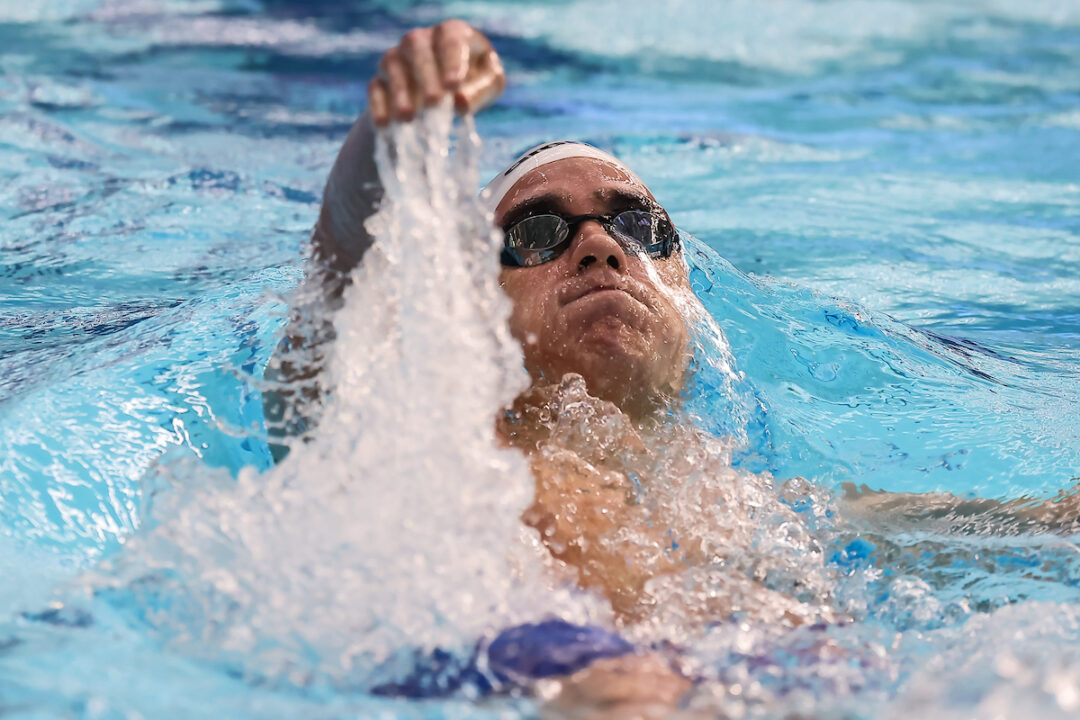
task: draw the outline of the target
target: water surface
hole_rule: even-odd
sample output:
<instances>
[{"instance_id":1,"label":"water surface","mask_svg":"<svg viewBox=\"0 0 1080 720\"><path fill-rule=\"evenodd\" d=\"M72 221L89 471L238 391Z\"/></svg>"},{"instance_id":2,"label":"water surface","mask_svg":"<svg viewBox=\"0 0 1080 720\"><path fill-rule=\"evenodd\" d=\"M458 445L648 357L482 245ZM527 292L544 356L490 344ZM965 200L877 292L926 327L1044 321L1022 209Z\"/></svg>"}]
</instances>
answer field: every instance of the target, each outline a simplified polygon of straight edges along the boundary
<instances>
[{"instance_id":1,"label":"water surface","mask_svg":"<svg viewBox=\"0 0 1080 720\"><path fill-rule=\"evenodd\" d=\"M847 481L879 489L1005 498L1049 496L1080 478L1080 173L1080 6L1059 2L684 1L661 11L649 3L573 2L334 3L131 0L82 0L43 4L0 1L0 401L0 612L0 707L14 716L39 717L334 717L360 714L474 716L480 710L463 699L423 707L368 697L362 683L313 687L297 679L263 686L236 677L244 657L178 650L117 603L89 602L89 615L40 616L49 601L129 540L151 512L145 477L159 477L162 458L206 468L210 498L245 466L266 469L258 381L283 328L286 297L302 278L304 247L333 155L359 110L378 56L410 26L462 15L490 33L510 72L510 87L499 105L478 118L483 177L535 142L564 137L593 141L634 166L678 223L703 243L692 256L695 289L729 341L747 412L734 416L725 395L705 393L697 400L703 426L748 438L735 463L834 490ZM766 715L797 707L818 715L889 717L916 713L1070 716L1080 704L1075 542L1068 538L959 538L866 531L863 546L837 537L833 567L855 584L836 591L859 608L860 622L828 631L855 663L806 659L811 633L777 639L721 626L693 650L715 669L717 703ZM514 716L532 706L507 702L486 709Z\"/></svg>"}]
</instances>

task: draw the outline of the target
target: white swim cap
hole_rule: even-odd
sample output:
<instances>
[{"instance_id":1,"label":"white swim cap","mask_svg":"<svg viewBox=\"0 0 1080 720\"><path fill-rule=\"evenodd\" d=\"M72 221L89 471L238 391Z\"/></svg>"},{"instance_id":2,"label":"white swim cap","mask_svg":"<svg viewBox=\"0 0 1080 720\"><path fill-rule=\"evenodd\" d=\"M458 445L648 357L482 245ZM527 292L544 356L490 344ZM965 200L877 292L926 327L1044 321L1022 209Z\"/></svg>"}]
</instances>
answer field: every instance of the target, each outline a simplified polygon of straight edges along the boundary
<instances>
[{"instance_id":1,"label":"white swim cap","mask_svg":"<svg viewBox=\"0 0 1080 720\"><path fill-rule=\"evenodd\" d=\"M637 175L611 154L587 144L574 141L557 141L541 144L527 151L510 164L508 168L494 177L481 191L480 200L485 207L493 213L507 193L517 181L530 172L542 166L562 159L579 157L596 159L605 162L626 173L635 180L641 182Z\"/></svg>"}]
</instances>

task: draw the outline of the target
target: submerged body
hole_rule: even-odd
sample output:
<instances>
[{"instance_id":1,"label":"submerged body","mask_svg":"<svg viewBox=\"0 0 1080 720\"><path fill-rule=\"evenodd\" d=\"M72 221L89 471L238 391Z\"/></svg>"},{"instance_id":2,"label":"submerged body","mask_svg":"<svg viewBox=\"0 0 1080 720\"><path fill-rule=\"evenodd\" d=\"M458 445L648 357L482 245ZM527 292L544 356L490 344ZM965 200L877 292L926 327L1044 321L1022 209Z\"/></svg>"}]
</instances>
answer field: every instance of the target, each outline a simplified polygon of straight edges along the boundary
<instances>
[{"instance_id":1,"label":"submerged body","mask_svg":"<svg viewBox=\"0 0 1080 720\"><path fill-rule=\"evenodd\" d=\"M629 211L671 224L642 181L613 158L567 157L531 169L493 200L496 223L505 227L542 214L573 218L572 232L557 250L533 266L503 267L499 283L512 302L510 330L520 343L533 384L497 422L499 440L526 453L536 481L534 501L521 520L537 530L552 559L556 575L607 598L619 625L641 627L665 619L700 625L739 610L754 618L796 621L816 613L732 569L726 583L697 578L701 593L688 593L678 585L686 569L706 570L721 558L735 561L747 540L736 536L748 524L729 509L747 506L738 495L741 480L728 468L729 454L723 442L704 443L692 433L681 437L670 413L677 400L690 359L689 333L674 293L690 297L685 263L674 246L655 257L612 230L609 218ZM451 22L425 34L412 33L384 60L383 75L372 84L369 109L352 130L330 176L313 242L316 265L312 277L324 308L334 310L354 268L373 241L364 224L380 203L381 188L375 168L373 124L387 123L386 100L413 97L393 87L405 73L401 58L411 54L418 87L431 78L428 52L481 54L465 63L483 75L502 74L489 46L472 28ZM555 703L604 704L616 717L639 711L663 716L689 687L689 681L660 657L644 652L594 662L563 681ZM333 329L311 332L310 308L303 308L280 357L276 376L289 382L294 395L269 401L268 416L302 430L316 413L309 404L327 390L318 383L321 352ZM698 517L664 516L671 506L663 492L698 494ZM674 480L672 462L688 456L711 460L685 467L682 484ZM415 109L397 105L397 120L410 120ZM502 81L490 78L472 86L501 89ZM423 100L435 102L439 93L429 92ZM654 456L649 446L669 449Z\"/></svg>"}]
</instances>

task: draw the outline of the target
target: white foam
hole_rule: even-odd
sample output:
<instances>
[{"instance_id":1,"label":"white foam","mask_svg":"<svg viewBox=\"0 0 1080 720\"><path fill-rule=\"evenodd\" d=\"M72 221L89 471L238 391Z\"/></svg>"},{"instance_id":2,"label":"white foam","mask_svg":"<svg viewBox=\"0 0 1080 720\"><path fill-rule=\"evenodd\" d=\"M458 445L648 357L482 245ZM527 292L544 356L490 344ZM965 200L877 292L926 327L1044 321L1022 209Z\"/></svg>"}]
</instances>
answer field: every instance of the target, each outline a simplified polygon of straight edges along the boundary
<instances>
[{"instance_id":1,"label":"white foam","mask_svg":"<svg viewBox=\"0 0 1080 720\"><path fill-rule=\"evenodd\" d=\"M236 487L194 465L183 465L173 483L180 491L157 501L158 526L137 536L95 585L134 594L162 636L189 653L236 659L246 673L305 685L322 682L366 686L408 673L413 651L439 647L466 655L480 636L511 624L551 613L584 620L590 604L556 588L543 574L547 555L519 518L533 496L532 476L519 452L495 447L494 417L527 384L519 347L508 332L509 302L498 287L497 236L475 202L474 134L468 124L455 154L451 146L452 110L444 106L379 138L377 157L386 192L383 210L371 221L378 240L356 272L335 320L337 335L327 369L331 391L317 429L307 442L296 443L286 461L264 476L243 472Z\"/></svg>"}]
</instances>

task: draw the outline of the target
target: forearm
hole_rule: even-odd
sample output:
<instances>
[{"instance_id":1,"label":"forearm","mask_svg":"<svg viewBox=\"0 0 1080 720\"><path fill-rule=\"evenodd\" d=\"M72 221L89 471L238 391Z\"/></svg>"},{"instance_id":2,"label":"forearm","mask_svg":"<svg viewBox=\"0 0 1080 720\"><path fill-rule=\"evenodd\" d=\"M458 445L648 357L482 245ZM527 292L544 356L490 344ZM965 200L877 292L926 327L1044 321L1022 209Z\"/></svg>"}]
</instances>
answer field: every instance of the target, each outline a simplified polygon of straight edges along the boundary
<instances>
[{"instance_id":1,"label":"forearm","mask_svg":"<svg viewBox=\"0 0 1080 720\"><path fill-rule=\"evenodd\" d=\"M677 714L680 703L692 688L692 681L673 670L663 657L650 653L634 653L600 660L560 681L558 690L540 710L541 718L579 718L583 720L621 720L625 718L640 718L644 720L670 718ZM681 717L705 717L687 713Z\"/></svg>"},{"instance_id":2,"label":"forearm","mask_svg":"<svg viewBox=\"0 0 1080 720\"><path fill-rule=\"evenodd\" d=\"M332 315L341 305L342 293L373 240L365 224L378 210L384 194L375 160L376 132L372 117L381 128L395 122L409 122L422 107L431 107L451 95L459 112L476 112L505 86L505 77L497 56L488 39L461 20L448 20L432 28L416 28L405 35L399 45L388 50L381 59L379 74L368 85L368 110L358 118L345 140L328 177L320 213L311 237L311 256L305 283L294 296L291 320L284 339L266 371L264 397L269 435L273 438L302 434L312 427L327 389L321 379L323 362L335 336ZM276 459L284 455L286 445L272 445Z\"/></svg>"},{"instance_id":3,"label":"forearm","mask_svg":"<svg viewBox=\"0 0 1080 720\"><path fill-rule=\"evenodd\" d=\"M368 115L364 113L357 119L341 148L327 180L320 214L312 234L310 262L304 287L297 293L286 334L265 373L264 406L269 435L276 440L302 434L313 425L325 389L319 381L329 341L335 337L329 313L337 308L351 272L374 241L364 224L377 210L383 193L374 157L375 132ZM270 442L274 460L280 460L286 452L284 443Z\"/></svg>"},{"instance_id":4,"label":"forearm","mask_svg":"<svg viewBox=\"0 0 1080 720\"><path fill-rule=\"evenodd\" d=\"M1080 498L1075 487L1050 499L1023 498L1005 501L983 498L963 498L947 493L892 493L872 490L849 483L844 486L843 507L848 518L869 520L878 525L901 526L948 533L1006 535L1052 533L1068 534L1080 530Z\"/></svg>"},{"instance_id":5,"label":"forearm","mask_svg":"<svg viewBox=\"0 0 1080 720\"><path fill-rule=\"evenodd\" d=\"M375 131L367 112L358 118L350 131L337 157L326 183L321 211L312 236L312 256L321 267L337 275L345 276L358 264L374 240L365 227L366 220L377 211L383 192L374 157Z\"/></svg>"}]
</instances>

